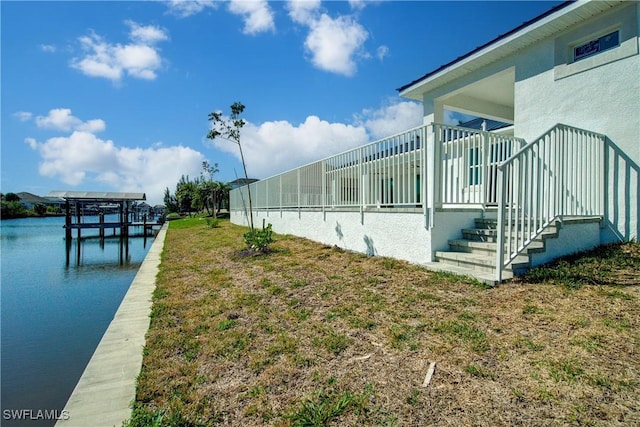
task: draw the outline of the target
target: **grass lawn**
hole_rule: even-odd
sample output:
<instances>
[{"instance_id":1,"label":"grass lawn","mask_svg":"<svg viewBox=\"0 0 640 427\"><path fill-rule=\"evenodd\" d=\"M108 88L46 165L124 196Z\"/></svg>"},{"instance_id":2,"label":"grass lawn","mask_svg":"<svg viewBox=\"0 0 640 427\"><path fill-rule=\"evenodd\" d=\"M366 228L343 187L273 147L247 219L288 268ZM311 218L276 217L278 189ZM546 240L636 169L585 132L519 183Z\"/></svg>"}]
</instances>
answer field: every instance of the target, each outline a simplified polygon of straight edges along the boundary
<instances>
[{"instance_id":1,"label":"grass lawn","mask_svg":"<svg viewBox=\"0 0 640 427\"><path fill-rule=\"evenodd\" d=\"M389 258L369 257L291 236L276 235L271 254L241 257L243 228L223 221L218 228L209 228L205 221L193 218L171 222L165 242L144 355L130 426L172 425L287 426L361 425L368 426L476 425L480 426L513 425L640 425L640 243L604 247L590 253L566 259L551 267L536 269L520 280L489 289L470 279L436 272ZM431 362L437 363L428 387L422 385Z\"/></svg>"}]
</instances>

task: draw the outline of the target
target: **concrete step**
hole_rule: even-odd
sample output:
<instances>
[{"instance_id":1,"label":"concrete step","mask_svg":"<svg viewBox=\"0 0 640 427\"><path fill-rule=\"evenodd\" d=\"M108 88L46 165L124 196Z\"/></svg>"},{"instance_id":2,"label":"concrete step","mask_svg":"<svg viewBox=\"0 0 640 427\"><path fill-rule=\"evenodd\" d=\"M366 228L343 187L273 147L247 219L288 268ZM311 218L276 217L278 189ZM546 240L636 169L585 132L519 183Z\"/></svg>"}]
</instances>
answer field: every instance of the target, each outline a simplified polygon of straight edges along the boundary
<instances>
[{"instance_id":1,"label":"concrete step","mask_svg":"<svg viewBox=\"0 0 640 427\"><path fill-rule=\"evenodd\" d=\"M468 240L484 242L488 242L495 243L497 239L497 229L471 228L473 229L462 229L463 239ZM551 238L554 238L558 236L558 229L554 226L550 226L541 233L536 240Z\"/></svg>"},{"instance_id":2,"label":"concrete step","mask_svg":"<svg viewBox=\"0 0 640 427\"><path fill-rule=\"evenodd\" d=\"M451 240L448 243L452 252L461 252L474 253L487 256L495 256L497 245L495 242L488 242L461 239ZM524 252L524 254L535 253L542 253L545 249L545 245L543 240L536 240L531 243Z\"/></svg>"},{"instance_id":3,"label":"concrete step","mask_svg":"<svg viewBox=\"0 0 640 427\"><path fill-rule=\"evenodd\" d=\"M494 272L482 272L474 269L461 266L457 266L442 262L433 262L431 263L423 264L424 267L430 270L450 273L474 278L483 283L493 286L500 284L496 281ZM503 274L503 280L508 280L514 277L511 271L505 271Z\"/></svg>"},{"instance_id":4,"label":"concrete step","mask_svg":"<svg viewBox=\"0 0 640 427\"><path fill-rule=\"evenodd\" d=\"M495 271L495 257L491 256L485 256L473 253L461 252L457 252L437 251L435 254L436 261L462 267L469 268L482 272L488 272L490 273ZM515 258L506 270L511 271L516 275L523 273L529 268L529 257L522 255Z\"/></svg>"},{"instance_id":5,"label":"concrete step","mask_svg":"<svg viewBox=\"0 0 640 427\"><path fill-rule=\"evenodd\" d=\"M456 239L448 241L451 251L439 251L435 253L435 262L425 265L429 269L474 277L481 281L492 285L496 284L495 277L495 261L498 219L492 218L475 218L475 228L462 229L462 239ZM545 240L558 237L561 225L559 221L547 227L534 241L532 241L520 256L516 257L503 273L503 280L511 279L514 275L524 274L530 267L530 259L529 254L537 254L544 253L546 247ZM564 219L564 223L589 222L601 221L601 217L572 217Z\"/></svg>"}]
</instances>

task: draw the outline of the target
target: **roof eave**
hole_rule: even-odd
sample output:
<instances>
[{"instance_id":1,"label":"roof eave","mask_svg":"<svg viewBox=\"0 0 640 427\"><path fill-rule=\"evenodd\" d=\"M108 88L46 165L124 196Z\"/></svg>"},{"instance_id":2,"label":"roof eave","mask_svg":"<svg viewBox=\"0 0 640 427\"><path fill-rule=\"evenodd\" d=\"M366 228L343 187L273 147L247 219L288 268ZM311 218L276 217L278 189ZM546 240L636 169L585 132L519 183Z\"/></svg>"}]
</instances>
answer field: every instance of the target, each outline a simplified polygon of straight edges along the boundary
<instances>
[{"instance_id":1,"label":"roof eave","mask_svg":"<svg viewBox=\"0 0 640 427\"><path fill-rule=\"evenodd\" d=\"M548 25L563 18L578 9L587 8L596 12L605 10L624 1L613 0L615 1L599 1L595 2L571 1L563 3L527 22L458 58L451 62L446 64L414 81L397 89L400 97L422 101L424 93L432 89L479 68L487 64L512 53L534 42L538 39L560 31L569 25L565 22L556 26ZM577 14L571 22L579 22L589 18Z\"/></svg>"}]
</instances>

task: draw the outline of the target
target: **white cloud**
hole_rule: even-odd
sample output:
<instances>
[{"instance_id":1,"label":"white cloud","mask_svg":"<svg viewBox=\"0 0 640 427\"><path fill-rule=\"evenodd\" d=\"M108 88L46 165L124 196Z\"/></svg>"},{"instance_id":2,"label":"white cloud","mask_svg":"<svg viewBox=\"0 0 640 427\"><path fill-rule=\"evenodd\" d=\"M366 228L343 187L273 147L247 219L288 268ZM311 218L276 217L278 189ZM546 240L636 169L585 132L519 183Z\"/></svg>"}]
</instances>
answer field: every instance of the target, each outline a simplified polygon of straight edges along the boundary
<instances>
[{"instance_id":1,"label":"white cloud","mask_svg":"<svg viewBox=\"0 0 640 427\"><path fill-rule=\"evenodd\" d=\"M266 0L231 0L228 7L229 11L234 14L242 16L245 24L243 33L252 35L268 31L275 31L275 25L273 12Z\"/></svg>"},{"instance_id":2,"label":"white cloud","mask_svg":"<svg viewBox=\"0 0 640 427\"><path fill-rule=\"evenodd\" d=\"M151 204L161 203L165 187L173 189L182 175L196 176L200 173L202 162L205 158L201 153L191 148L180 145L166 147L158 142L147 148L119 146L112 141L99 138L95 133L106 129L104 120L96 119L84 121L72 115L71 110L66 108L51 109L46 116L36 116L35 123L40 127L70 133L69 135L54 137L42 142L30 137L25 139L25 143L40 155L39 173L44 176L58 179L71 186L95 187L99 184L122 192L145 192Z\"/></svg>"},{"instance_id":3,"label":"white cloud","mask_svg":"<svg viewBox=\"0 0 640 427\"><path fill-rule=\"evenodd\" d=\"M150 25L146 26L142 26L131 20L128 20L124 22L131 27L129 38L135 42L148 45L152 45L158 42L168 40L167 31L159 27Z\"/></svg>"},{"instance_id":4,"label":"white cloud","mask_svg":"<svg viewBox=\"0 0 640 427\"><path fill-rule=\"evenodd\" d=\"M388 105L375 110L366 109L360 114L356 116L356 122L367 128L367 129L373 140L379 139L419 126L423 123L423 108L421 104L415 102L405 101L400 102L393 102Z\"/></svg>"},{"instance_id":5,"label":"white cloud","mask_svg":"<svg viewBox=\"0 0 640 427\"><path fill-rule=\"evenodd\" d=\"M350 7L354 10L361 10L365 8L366 6L366 1L364 0L349 0Z\"/></svg>"},{"instance_id":6,"label":"white cloud","mask_svg":"<svg viewBox=\"0 0 640 427\"><path fill-rule=\"evenodd\" d=\"M57 49L55 45L47 44L42 44L41 43L40 48L43 52L51 53L55 53Z\"/></svg>"},{"instance_id":7,"label":"white cloud","mask_svg":"<svg viewBox=\"0 0 640 427\"><path fill-rule=\"evenodd\" d=\"M100 119L95 119L84 122L80 119L72 115L71 109L65 108L58 108L50 110L47 116L37 116L35 120L38 127L47 129L51 129L61 131L81 131L94 133L104 131L106 127L106 125L104 121Z\"/></svg>"},{"instance_id":8,"label":"white cloud","mask_svg":"<svg viewBox=\"0 0 640 427\"><path fill-rule=\"evenodd\" d=\"M311 62L318 68L327 71L348 76L353 75L357 68L356 55L366 59L369 55L364 51L363 46L369 35L365 28L350 16L344 15L336 18L332 18L321 10L321 2L317 0L308 1L304 0L290 0L287 4L288 13L293 22L309 27L309 32L305 41L305 49L310 55ZM357 4L351 6L358 8Z\"/></svg>"},{"instance_id":9,"label":"white cloud","mask_svg":"<svg viewBox=\"0 0 640 427\"><path fill-rule=\"evenodd\" d=\"M277 121L265 122L259 125L248 123L242 128L241 140L249 175L253 177L264 178L313 162L422 124L422 108L420 104L409 102L400 102L374 110L365 110L358 117L355 124L332 123L310 115L303 123L296 125L286 121ZM240 159L237 144L224 140L214 140L213 145L219 150L231 153Z\"/></svg>"},{"instance_id":10,"label":"white cloud","mask_svg":"<svg viewBox=\"0 0 640 427\"><path fill-rule=\"evenodd\" d=\"M182 18L188 17L199 13L208 8L214 9L218 7L214 0L171 0L166 2L169 13Z\"/></svg>"},{"instance_id":11,"label":"white cloud","mask_svg":"<svg viewBox=\"0 0 640 427\"><path fill-rule=\"evenodd\" d=\"M167 31L157 26L142 26L130 20L125 22L130 28L129 37L132 43L126 44L112 44L106 41L100 36L94 33L78 38L84 53L83 57L73 59L70 65L88 76L106 78L115 82L119 82L125 74L140 79L152 80L158 77L156 73L162 65L162 59L155 44L169 39Z\"/></svg>"},{"instance_id":12,"label":"white cloud","mask_svg":"<svg viewBox=\"0 0 640 427\"><path fill-rule=\"evenodd\" d=\"M317 19L317 13L320 8L321 0L289 0L287 3L287 8L289 11L289 15L292 20L297 23L309 25L315 20Z\"/></svg>"},{"instance_id":13,"label":"white cloud","mask_svg":"<svg viewBox=\"0 0 640 427\"><path fill-rule=\"evenodd\" d=\"M354 56L360 52L369 35L362 25L347 16L341 16L334 19L323 13L320 18L310 24L310 32L305 42L305 47L311 54L311 60L316 67L328 71L349 76L353 75L357 68Z\"/></svg>"},{"instance_id":14,"label":"white cloud","mask_svg":"<svg viewBox=\"0 0 640 427\"><path fill-rule=\"evenodd\" d=\"M32 114L31 112L19 111L13 114L14 117L20 121L24 122L29 120L32 118Z\"/></svg>"},{"instance_id":15,"label":"white cloud","mask_svg":"<svg viewBox=\"0 0 640 427\"><path fill-rule=\"evenodd\" d=\"M32 138L25 139L26 143L40 154L42 160L39 166L40 174L47 177L56 178L69 185L91 187L92 182L102 183L118 191L134 192L133 191L145 192L150 203L154 204L162 202L163 192L166 187L173 189L182 174L195 176L200 172L202 161L206 159L200 152L184 146L141 148L118 147L113 141L100 139L90 132L82 131L75 131L69 136L51 138L41 143Z\"/></svg>"},{"instance_id":16,"label":"white cloud","mask_svg":"<svg viewBox=\"0 0 640 427\"><path fill-rule=\"evenodd\" d=\"M389 49L388 46L384 45L382 45L377 48L377 50L376 55L379 60L382 61L387 57L389 53Z\"/></svg>"},{"instance_id":17,"label":"white cloud","mask_svg":"<svg viewBox=\"0 0 640 427\"><path fill-rule=\"evenodd\" d=\"M242 130L241 140L249 175L262 178L315 161L328 156L362 144L367 141L367 135L364 128L338 123L331 123L321 120L315 116L310 116L297 127L286 121L278 121L266 122L260 125L247 123ZM233 154L239 158L238 146L231 142L223 140L214 140L214 146L219 149Z\"/></svg>"}]
</instances>

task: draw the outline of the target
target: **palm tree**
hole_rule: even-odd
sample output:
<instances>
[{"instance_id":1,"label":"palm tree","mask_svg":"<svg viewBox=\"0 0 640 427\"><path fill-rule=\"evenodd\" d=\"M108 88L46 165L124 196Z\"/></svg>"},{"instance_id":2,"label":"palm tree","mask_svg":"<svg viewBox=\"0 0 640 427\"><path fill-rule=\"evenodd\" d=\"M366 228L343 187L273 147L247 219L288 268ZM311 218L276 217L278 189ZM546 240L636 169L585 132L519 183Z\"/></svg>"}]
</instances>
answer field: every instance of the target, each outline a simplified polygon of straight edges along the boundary
<instances>
[{"instance_id":1,"label":"palm tree","mask_svg":"<svg viewBox=\"0 0 640 427\"><path fill-rule=\"evenodd\" d=\"M216 200L218 212L225 207L228 209L229 203L229 195L231 188L228 183L221 182L217 182L217 196Z\"/></svg>"}]
</instances>

